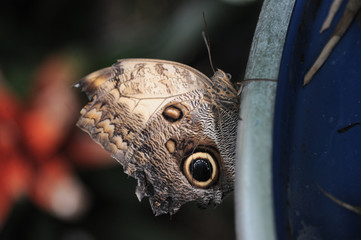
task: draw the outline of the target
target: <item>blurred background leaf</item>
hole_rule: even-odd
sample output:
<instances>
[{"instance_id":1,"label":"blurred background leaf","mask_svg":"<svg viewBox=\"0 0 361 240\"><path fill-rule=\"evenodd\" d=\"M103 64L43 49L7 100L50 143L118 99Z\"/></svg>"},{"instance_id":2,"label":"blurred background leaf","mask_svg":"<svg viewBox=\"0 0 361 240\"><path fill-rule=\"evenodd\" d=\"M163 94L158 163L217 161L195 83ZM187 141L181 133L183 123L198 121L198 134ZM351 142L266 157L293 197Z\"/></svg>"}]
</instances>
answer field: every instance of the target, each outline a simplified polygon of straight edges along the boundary
<instances>
[{"instance_id":1,"label":"blurred background leaf","mask_svg":"<svg viewBox=\"0 0 361 240\"><path fill-rule=\"evenodd\" d=\"M194 203L183 206L179 212L173 216L154 217L146 199L139 203L134 193L136 182L124 174L120 165L74 126L81 106L86 102L85 97L71 88L72 84L85 75L93 71L110 65L120 58L157 58L178 61L196 68L208 75L212 74L205 45L200 33L204 30L202 12L206 13L214 65L232 75L234 81L240 81L243 76L249 50L261 3L256 1L216 0L209 1L193 0L182 1L178 0L102 0L79 1L61 0L47 1L3 0L0 11L0 185L0 239L60 239L64 240L125 239L235 239L233 196L228 197L217 209L210 206L207 210L199 210Z\"/></svg>"}]
</instances>

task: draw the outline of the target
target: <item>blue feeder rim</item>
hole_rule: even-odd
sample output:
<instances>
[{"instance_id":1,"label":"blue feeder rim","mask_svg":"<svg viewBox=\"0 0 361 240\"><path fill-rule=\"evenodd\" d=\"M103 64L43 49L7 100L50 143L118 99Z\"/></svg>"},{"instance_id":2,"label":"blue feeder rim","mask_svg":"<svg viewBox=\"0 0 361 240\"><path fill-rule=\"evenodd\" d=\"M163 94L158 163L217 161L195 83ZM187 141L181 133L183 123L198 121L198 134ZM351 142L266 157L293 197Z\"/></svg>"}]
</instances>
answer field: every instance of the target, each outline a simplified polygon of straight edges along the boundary
<instances>
[{"instance_id":1,"label":"blue feeder rim","mask_svg":"<svg viewBox=\"0 0 361 240\"><path fill-rule=\"evenodd\" d=\"M321 27L328 13L332 1L300 1L296 2L285 45L280 71L276 97L273 146L274 194L277 228L279 239L308 239L361 239L361 216L335 203L321 191L320 187L337 199L355 206L361 206L361 46L361 26L356 17L327 60L308 85L302 88L303 78L318 56L328 41L342 15L348 1L344 1L334 18L329 29L320 34Z\"/></svg>"},{"instance_id":2,"label":"blue feeder rim","mask_svg":"<svg viewBox=\"0 0 361 240\"><path fill-rule=\"evenodd\" d=\"M236 203L236 226L238 239L361 239L361 216L335 203L321 191L320 187L339 200L355 206L361 206L361 39L360 21L356 18L324 64L306 87L302 87L303 79L306 73L313 64L329 39L343 13L347 1L343 2L329 29L320 34L321 27L328 13L332 1L315 1L307 0L289 1L265 0L261 11L252 46L241 96L241 120L238 127L236 183L235 195Z\"/></svg>"},{"instance_id":3,"label":"blue feeder rim","mask_svg":"<svg viewBox=\"0 0 361 240\"><path fill-rule=\"evenodd\" d=\"M264 0L263 5L255 32L246 71L245 80L242 85L240 113L240 120L237 132L235 202L236 216L236 233L238 239L272 240L277 239L275 221L272 186L272 148L274 109L277 83L282 54L288 27L295 0L282 1L276 0Z\"/></svg>"}]
</instances>

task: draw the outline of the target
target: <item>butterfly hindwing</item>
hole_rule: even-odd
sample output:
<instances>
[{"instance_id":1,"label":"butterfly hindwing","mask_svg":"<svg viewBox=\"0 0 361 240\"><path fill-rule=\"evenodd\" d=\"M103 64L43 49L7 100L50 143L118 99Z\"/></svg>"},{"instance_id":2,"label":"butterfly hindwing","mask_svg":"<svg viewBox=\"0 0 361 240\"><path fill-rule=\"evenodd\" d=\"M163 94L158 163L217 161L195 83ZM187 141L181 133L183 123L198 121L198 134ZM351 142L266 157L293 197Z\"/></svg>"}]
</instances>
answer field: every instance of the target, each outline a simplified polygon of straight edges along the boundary
<instances>
[{"instance_id":1,"label":"butterfly hindwing","mask_svg":"<svg viewBox=\"0 0 361 240\"><path fill-rule=\"evenodd\" d=\"M198 71L186 65L168 61L151 59L125 59L119 61L111 67L92 73L80 81L76 86L85 91L91 101L81 110L81 116L77 124L82 129L107 150L122 164L125 172L138 180L137 195L140 200L144 196L149 197L152 208L156 215L168 213L173 214L186 202L195 201L202 205L206 205L212 202L218 204L225 195L233 189L234 175L235 132L238 119L238 101L237 94L226 75L219 69L211 79Z\"/></svg>"}]
</instances>

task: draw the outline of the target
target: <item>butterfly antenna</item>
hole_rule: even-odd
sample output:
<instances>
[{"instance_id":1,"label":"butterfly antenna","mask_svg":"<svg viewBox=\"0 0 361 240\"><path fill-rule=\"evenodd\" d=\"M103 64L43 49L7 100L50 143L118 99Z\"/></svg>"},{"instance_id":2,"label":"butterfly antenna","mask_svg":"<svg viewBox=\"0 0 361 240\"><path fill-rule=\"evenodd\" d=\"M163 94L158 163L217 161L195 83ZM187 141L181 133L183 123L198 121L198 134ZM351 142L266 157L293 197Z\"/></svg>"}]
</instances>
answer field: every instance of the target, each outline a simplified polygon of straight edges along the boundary
<instances>
[{"instance_id":1,"label":"butterfly antenna","mask_svg":"<svg viewBox=\"0 0 361 240\"><path fill-rule=\"evenodd\" d=\"M211 53L209 36L208 32L208 28L206 19L205 12L203 12L203 16L205 31L202 31L202 35L206 45L208 53L210 64L213 71L214 74L215 72L215 70L213 64Z\"/></svg>"}]
</instances>

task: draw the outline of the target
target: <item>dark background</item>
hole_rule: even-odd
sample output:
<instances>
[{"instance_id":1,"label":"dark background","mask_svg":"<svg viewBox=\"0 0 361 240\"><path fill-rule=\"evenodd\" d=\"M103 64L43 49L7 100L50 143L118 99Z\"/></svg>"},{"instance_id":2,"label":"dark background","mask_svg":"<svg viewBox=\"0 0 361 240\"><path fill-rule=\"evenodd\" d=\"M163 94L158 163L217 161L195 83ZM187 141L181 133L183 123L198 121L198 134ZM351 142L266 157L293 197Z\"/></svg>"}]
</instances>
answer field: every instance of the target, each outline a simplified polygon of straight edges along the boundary
<instances>
[{"instance_id":1,"label":"dark background","mask_svg":"<svg viewBox=\"0 0 361 240\"><path fill-rule=\"evenodd\" d=\"M201 35L204 26L202 12L206 13L214 65L232 75L232 80L236 82L242 80L254 31L261 5L258 1L245 4L232 4L225 1L124 0L84 1L56 0L52 1L40 0L29 1L21 0L6 0L1 2L0 13L0 70L3 76L2 83L22 101L28 100L37 69L48 57L61 55L66 57L75 70L74 81L95 70L108 66L122 58L154 58L178 61L194 67L209 76L212 74L205 45ZM84 185L89 193L90 203L88 210L80 217L70 220L61 219L39 207L26 197L20 198L13 204L0 233L0 239L60 239L64 240L123 239L235 239L233 195L229 196L221 205L215 208L211 206L206 210L198 209L195 203L184 205L179 212L172 216L153 216L147 198L139 203L134 193L136 181L126 176L120 165L114 165L91 168L75 167L74 172ZM80 104L85 104L84 96L78 93Z\"/></svg>"}]
</instances>

